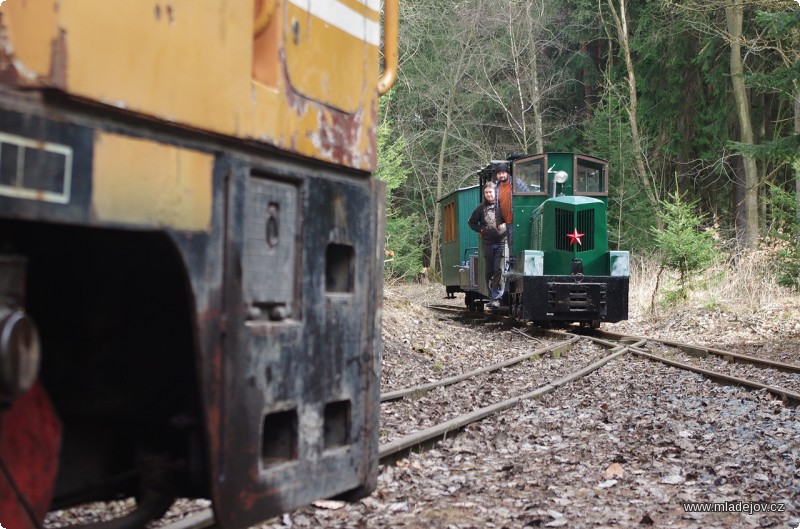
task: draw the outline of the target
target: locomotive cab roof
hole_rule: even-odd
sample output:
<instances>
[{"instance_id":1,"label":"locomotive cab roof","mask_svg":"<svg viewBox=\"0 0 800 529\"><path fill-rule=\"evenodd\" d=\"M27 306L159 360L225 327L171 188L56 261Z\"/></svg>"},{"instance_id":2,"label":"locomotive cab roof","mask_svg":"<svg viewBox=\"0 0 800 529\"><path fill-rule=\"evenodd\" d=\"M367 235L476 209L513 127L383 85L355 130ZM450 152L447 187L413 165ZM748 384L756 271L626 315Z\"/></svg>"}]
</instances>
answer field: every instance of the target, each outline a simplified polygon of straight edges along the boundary
<instances>
[{"instance_id":1,"label":"locomotive cab roof","mask_svg":"<svg viewBox=\"0 0 800 529\"><path fill-rule=\"evenodd\" d=\"M479 183L481 187L487 182L496 181L496 173L501 165L507 165L512 179L515 194L536 195L546 196L551 193L552 181L556 178L559 194L606 197L608 193L608 161L597 157L577 153L557 152L535 154L509 154L506 159L494 159L478 170Z\"/></svg>"},{"instance_id":2,"label":"locomotive cab roof","mask_svg":"<svg viewBox=\"0 0 800 529\"><path fill-rule=\"evenodd\" d=\"M561 203L571 205L579 205L590 204L603 203L602 200L593 197L583 196L565 196L559 196L549 199L550 203L551 202Z\"/></svg>"}]
</instances>

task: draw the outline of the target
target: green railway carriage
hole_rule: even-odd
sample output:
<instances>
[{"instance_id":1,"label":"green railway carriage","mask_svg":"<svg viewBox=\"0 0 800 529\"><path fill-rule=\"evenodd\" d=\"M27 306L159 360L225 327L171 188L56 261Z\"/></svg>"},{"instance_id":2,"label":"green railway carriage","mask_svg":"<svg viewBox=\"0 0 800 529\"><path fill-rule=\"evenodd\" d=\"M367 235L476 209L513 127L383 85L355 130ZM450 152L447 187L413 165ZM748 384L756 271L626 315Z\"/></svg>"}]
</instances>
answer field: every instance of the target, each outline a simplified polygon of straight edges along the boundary
<instances>
[{"instance_id":1,"label":"green railway carriage","mask_svg":"<svg viewBox=\"0 0 800 529\"><path fill-rule=\"evenodd\" d=\"M595 157L570 153L543 153L534 155L511 155L504 162L509 163L512 183L513 237L513 253L507 273L502 308L517 318L539 322L578 322L597 327L602 320L612 322L628 319L629 254L625 251L610 251L608 243L607 202L609 177L607 161ZM484 279L482 249L476 236L473 255L469 260L444 246L442 255L443 279L448 293L465 292L465 304L473 310L481 310L488 299L488 288ZM464 233L469 215L479 202L485 185L494 185L496 160L477 171L479 182L470 196L460 189L441 201L445 246L450 233ZM459 206L457 210L452 206L447 205L456 202Z\"/></svg>"},{"instance_id":2,"label":"green railway carriage","mask_svg":"<svg viewBox=\"0 0 800 529\"><path fill-rule=\"evenodd\" d=\"M478 235L469 228L466 221L480 199L480 186L475 185L454 191L440 199L442 244L442 281L446 288L447 295L452 298L456 292L472 292L476 290L476 282L468 274L469 267L464 265L469 263L470 259L474 260L477 255L479 243Z\"/></svg>"}]
</instances>

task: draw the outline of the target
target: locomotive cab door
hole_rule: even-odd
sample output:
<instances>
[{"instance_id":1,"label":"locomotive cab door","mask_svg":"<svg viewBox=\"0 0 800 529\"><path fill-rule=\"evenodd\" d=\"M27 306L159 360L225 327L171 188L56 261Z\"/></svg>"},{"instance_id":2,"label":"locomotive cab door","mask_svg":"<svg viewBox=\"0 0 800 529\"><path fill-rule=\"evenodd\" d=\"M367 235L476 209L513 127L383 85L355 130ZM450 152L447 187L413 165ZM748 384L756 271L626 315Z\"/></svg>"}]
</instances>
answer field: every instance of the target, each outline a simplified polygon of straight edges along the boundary
<instances>
[{"instance_id":1,"label":"locomotive cab door","mask_svg":"<svg viewBox=\"0 0 800 529\"><path fill-rule=\"evenodd\" d=\"M349 114L357 113L361 101L365 100L365 90L374 90L374 86L366 84L367 74L365 68L373 68L378 62L377 52L380 42L380 0L361 0L357 2L347 2L324 0L289 0L286 4L286 11L283 22L283 35L288 81L297 92L313 100ZM312 63L315 68L307 68Z\"/></svg>"}]
</instances>

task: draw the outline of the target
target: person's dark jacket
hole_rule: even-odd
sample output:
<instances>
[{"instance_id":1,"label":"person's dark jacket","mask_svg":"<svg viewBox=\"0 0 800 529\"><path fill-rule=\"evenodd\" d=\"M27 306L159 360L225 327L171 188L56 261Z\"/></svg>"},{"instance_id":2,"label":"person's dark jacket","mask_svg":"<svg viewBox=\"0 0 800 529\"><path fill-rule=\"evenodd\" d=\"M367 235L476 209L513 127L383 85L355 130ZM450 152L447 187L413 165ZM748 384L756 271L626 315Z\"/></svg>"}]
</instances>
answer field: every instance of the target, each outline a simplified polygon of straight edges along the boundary
<instances>
[{"instance_id":1,"label":"person's dark jacket","mask_svg":"<svg viewBox=\"0 0 800 529\"><path fill-rule=\"evenodd\" d=\"M487 206L494 208L494 205L489 205L485 202L481 202L473 211L468 221L469 227L474 231L480 234L484 243L489 244L499 243L506 239L506 231L504 227L500 231L494 226L489 226L486 220L486 214ZM496 213L496 218L502 218L499 209Z\"/></svg>"}]
</instances>

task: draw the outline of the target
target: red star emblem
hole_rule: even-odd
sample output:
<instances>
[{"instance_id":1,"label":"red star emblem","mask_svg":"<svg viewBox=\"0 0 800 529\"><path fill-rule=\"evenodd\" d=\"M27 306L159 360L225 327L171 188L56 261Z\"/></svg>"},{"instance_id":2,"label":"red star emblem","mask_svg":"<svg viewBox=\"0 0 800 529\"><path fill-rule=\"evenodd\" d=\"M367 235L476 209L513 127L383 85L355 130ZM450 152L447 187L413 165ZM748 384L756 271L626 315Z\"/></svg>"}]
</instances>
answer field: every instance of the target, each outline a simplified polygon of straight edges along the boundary
<instances>
[{"instance_id":1,"label":"red star emblem","mask_svg":"<svg viewBox=\"0 0 800 529\"><path fill-rule=\"evenodd\" d=\"M571 246L576 242L580 245L582 245L581 239L585 234L577 232L577 229L573 229L573 233L568 233L567 236L570 240L570 246Z\"/></svg>"}]
</instances>

